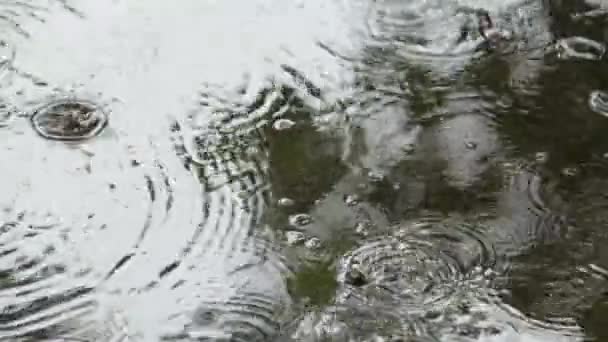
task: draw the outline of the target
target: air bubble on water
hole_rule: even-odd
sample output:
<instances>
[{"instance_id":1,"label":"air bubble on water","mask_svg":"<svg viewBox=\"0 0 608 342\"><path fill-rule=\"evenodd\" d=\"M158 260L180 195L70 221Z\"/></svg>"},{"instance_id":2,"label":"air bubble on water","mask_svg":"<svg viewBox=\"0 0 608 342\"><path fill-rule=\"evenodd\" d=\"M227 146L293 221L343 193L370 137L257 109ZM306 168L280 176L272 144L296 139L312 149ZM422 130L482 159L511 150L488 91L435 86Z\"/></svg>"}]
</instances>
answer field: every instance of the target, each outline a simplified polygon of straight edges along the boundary
<instances>
[{"instance_id":1,"label":"air bubble on water","mask_svg":"<svg viewBox=\"0 0 608 342\"><path fill-rule=\"evenodd\" d=\"M366 236L369 235L370 224L367 222L358 222L355 227L355 232L360 235L362 236Z\"/></svg>"},{"instance_id":2,"label":"air bubble on water","mask_svg":"<svg viewBox=\"0 0 608 342\"><path fill-rule=\"evenodd\" d=\"M412 154L415 150L415 145L411 143L407 143L402 147L402 151L407 154Z\"/></svg>"},{"instance_id":3,"label":"air bubble on water","mask_svg":"<svg viewBox=\"0 0 608 342\"><path fill-rule=\"evenodd\" d=\"M320 247L321 246L321 242L318 238L314 237L309 239L305 242L305 247L309 248L310 249L316 249Z\"/></svg>"},{"instance_id":4,"label":"air bubble on water","mask_svg":"<svg viewBox=\"0 0 608 342\"><path fill-rule=\"evenodd\" d=\"M476 142L472 141L467 141L469 142L465 142L465 147L470 150L475 150L477 148L478 144Z\"/></svg>"},{"instance_id":5,"label":"air bubble on water","mask_svg":"<svg viewBox=\"0 0 608 342\"><path fill-rule=\"evenodd\" d=\"M359 203L360 200L358 196L356 195L347 195L345 198L345 203L349 206L353 206Z\"/></svg>"},{"instance_id":6,"label":"air bubble on water","mask_svg":"<svg viewBox=\"0 0 608 342\"><path fill-rule=\"evenodd\" d=\"M273 128L278 131L284 130L292 128L296 124L294 121L287 119L277 119L273 124Z\"/></svg>"},{"instance_id":7,"label":"air bubble on water","mask_svg":"<svg viewBox=\"0 0 608 342\"><path fill-rule=\"evenodd\" d=\"M384 178L384 174L378 171L369 171L368 174L368 178L373 181L378 182L382 181Z\"/></svg>"},{"instance_id":8,"label":"air bubble on water","mask_svg":"<svg viewBox=\"0 0 608 342\"><path fill-rule=\"evenodd\" d=\"M294 205L295 203L295 201L289 198L282 198L277 201L277 204L282 207L289 207Z\"/></svg>"},{"instance_id":9,"label":"air bubble on water","mask_svg":"<svg viewBox=\"0 0 608 342\"><path fill-rule=\"evenodd\" d=\"M103 109L94 103L87 100L72 98L64 98L47 103L35 110L29 118L35 131L41 136L47 139L53 140L76 141L82 141L97 136L106 128L109 119L108 114Z\"/></svg>"},{"instance_id":10,"label":"air bubble on water","mask_svg":"<svg viewBox=\"0 0 608 342\"><path fill-rule=\"evenodd\" d=\"M578 172L577 168L573 167L567 167L563 169L562 170L561 172L564 176L571 177L575 176Z\"/></svg>"},{"instance_id":11,"label":"air bubble on water","mask_svg":"<svg viewBox=\"0 0 608 342\"><path fill-rule=\"evenodd\" d=\"M556 43L555 48L560 59L568 59L573 58L591 60L600 60L604 55L606 50L605 45L596 41L587 38L575 36L561 39Z\"/></svg>"},{"instance_id":12,"label":"air bubble on water","mask_svg":"<svg viewBox=\"0 0 608 342\"><path fill-rule=\"evenodd\" d=\"M543 163L547 162L548 158L549 158L549 154L546 152L537 152L535 155L535 160L539 163Z\"/></svg>"},{"instance_id":13,"label":"air bubble on water","mask_svg":"<svg viewBox=\"0 0 608 342\"><path fill-rule=\"evenodd\" d=\"M312 218L310 215L306 214L294 214L296 215L292 215L289 217L289 221L290 225L295 226L304 226L309 224L312 222Z\"/></svg>"},{"instance_id":14,"label":"air bubble on water","mask_svg":"<svg viewBox=\"0 0 608 342\"><path fill-rule=\"evenodd\" d=\"M599 114L604 116L608 116L608 93L601 91L595 91L591 92L588 103L591 109L595 112Z\"/></svg>"}]
</instances>

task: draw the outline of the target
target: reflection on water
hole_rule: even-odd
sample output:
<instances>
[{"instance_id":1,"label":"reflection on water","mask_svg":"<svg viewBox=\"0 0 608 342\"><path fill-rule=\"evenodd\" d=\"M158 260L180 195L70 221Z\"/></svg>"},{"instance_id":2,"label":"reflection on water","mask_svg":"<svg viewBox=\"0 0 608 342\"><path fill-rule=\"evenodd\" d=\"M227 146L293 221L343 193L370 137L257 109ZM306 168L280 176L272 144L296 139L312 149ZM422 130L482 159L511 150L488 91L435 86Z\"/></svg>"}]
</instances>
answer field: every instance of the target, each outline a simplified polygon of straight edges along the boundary
<instances>
[{"instance_id":1,"label":"reflection on water","mask_svg":"<svg viewBox=\"0 0 608 342\"><path fill-rule=\"evenodd\" d=\"M516 0L354 1L187 1L177 4L155 1L138 4L110 1L33 0L0 2L0 136L2 140L0 174L0 341L73 341L374 341L392 338L422 341L562 341L600 340L608 335L605 329L607 263L603 249L606 199L604 195L608 144L605 134L608 80L605 75L606 11L602 2ZM502 40L486 42L489 27L480 13L487 13ZM40 111L60 99L78 100L51 112Z\"/></svg>"}]
</instances>

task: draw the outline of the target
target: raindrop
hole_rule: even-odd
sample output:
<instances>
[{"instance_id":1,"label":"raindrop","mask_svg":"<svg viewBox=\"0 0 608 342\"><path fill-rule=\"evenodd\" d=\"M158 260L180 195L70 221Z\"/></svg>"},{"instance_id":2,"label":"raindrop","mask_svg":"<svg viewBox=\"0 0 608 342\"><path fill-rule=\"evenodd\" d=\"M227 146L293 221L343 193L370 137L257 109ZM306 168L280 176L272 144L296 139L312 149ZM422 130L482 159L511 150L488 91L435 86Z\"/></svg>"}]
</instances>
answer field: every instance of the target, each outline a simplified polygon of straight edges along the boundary
<instances>
[{"instance_id":1,"label":"raindrop","mask_svg":"<svg viewBox=\"0 0 608 342\"><path fill-rule=\"evenodd\" d=\"M582 37L570 37L562 39L557 42L555 47L559 58L563 59L576 58L590 60L598 60L602 58L605 52L605 45L590 39Z\"/></svg>"},{"instance_id":2,"label":"raindrop","mask_svg":"<svg viewBox=\"0 0 608 342\"><path fill-rule=\"evenodd\" d=\"M303 243L306 239L305 235L301 232L295 231L289 231L285 234L287 242L287 243L292 246L298 244Z\"/></svg>"},{"instance_id":3,"label":"raindrop","mask_svg":"<svg viewBox=\"0 0 608 342\"><path fill-rule=\"evenodd\" d=\"M278 205L282 207L289 207L294 205L295 203L295 201L289 198L282 198L277 201Z\"/></svg>"},{"instance_id":4,"label":"raindrop","mask_svg":"<svg viewBox=\"0 0 608 342\"><path fill-rule=\"evenodd\" d=\"M600 91L592 91L589 97L589 105L592 110L597 113L601 115L608 116L608 93Z\"/></svg>"},{"instance_id":5,"label":"raindrop","mask_svg":"<svg viewBox=\"0 0 608 342\"><path fill-rule=\"evenodd\" d=\"M305 247L309 248L310 249L316 249L320 247L321 246L321 242L318 238L314 237L312 238L311 238L305 242Z\"/></svg>"},{"instance_id":6,"label":"raindrop","mask_svg":"<svg viewBox=\"0 0 608 342\"><path fill-rule=\"evenodd\" d=\"M311 216L306 214L294 214L296 215L292 215L289 217L289 221L290 225L295 226L304 226L309 224L313 221L312 220Z\"/></svg>"},{"instance_id":7,"label":"raindrop","mask_svg":"<svg viewBox=\"0 0 608 342\"><path fill-rule=\"evenodd\" d=\"M291 120L287 119L277 119L273 124L273 128L278 131L292 128L295 124L295 122Z\"/></svg>"},{"instance_id":8,"label":"raindrop","mask_svg":"<svg viewBox=\"0 0 608 342\"><path fill-rule=\"evenodd\" d=\"M108 115L94 104L88 101L71 99L57 101L47 104L35 111L31 117L31 121L36 132L45 138L53 140L60 140L71 141L84 140L98 135L106 126L108 122Z\"/></svg>"}]
</instances>

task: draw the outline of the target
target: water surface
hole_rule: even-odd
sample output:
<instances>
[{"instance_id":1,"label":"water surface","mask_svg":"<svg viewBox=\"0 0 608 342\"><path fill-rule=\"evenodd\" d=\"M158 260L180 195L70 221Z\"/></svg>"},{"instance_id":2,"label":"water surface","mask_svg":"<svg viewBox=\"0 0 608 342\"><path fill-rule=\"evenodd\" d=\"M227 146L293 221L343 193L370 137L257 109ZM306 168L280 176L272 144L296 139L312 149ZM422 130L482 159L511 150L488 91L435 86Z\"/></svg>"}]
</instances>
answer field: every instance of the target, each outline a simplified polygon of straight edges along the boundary
<instances>
[{"instance_id":1,"label":"water surface","mask_svg":"<svg viewBox=\"0 0 608 342\"><path fill-rule=\"evenodd\" d=\"M606 320L606 207L608 78L605 73L606 13L604 2L439 0L433 1L199 1L130 3L123 1L10 0L0 3L2 35L0 49L0 156L0 339L10 341L372 341L390 337L424 341L600 341L607 337ZM92 103L109 118L106 126L80 139L45 139L32 125L33 114L58 100ZM488 10L498 28L512 37L493 50L478 49L484 38L475 33L476 9ZM473 28L465 41L457 42L465 27Z\"/></svg>"}]
</instances>

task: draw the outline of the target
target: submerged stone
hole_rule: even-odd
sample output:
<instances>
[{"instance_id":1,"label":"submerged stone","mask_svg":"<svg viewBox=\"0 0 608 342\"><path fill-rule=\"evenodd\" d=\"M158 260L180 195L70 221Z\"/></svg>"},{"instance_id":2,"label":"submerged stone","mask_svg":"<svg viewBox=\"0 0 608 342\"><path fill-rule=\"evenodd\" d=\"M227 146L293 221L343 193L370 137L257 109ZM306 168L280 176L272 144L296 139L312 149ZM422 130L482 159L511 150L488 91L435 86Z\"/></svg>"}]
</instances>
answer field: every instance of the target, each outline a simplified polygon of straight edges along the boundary
<instances>
[{"instance_id":1,"label":"submerged stone","mask_svg":"<svg viewBox=\"0 0 608 342\"><path fill-rule=\"evenodd\" d=\"M70 99L56 101L43 106L35 111L31 118L32 125L38 134L47 139L56 140L72 141L85 140L98 135L107 126L108 120L107 114L91 102L83 100Z\"/></svg>"}]
</instances>

